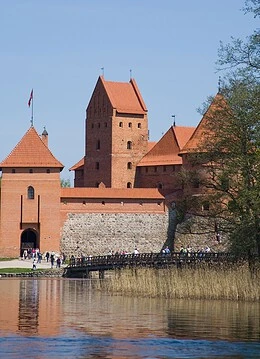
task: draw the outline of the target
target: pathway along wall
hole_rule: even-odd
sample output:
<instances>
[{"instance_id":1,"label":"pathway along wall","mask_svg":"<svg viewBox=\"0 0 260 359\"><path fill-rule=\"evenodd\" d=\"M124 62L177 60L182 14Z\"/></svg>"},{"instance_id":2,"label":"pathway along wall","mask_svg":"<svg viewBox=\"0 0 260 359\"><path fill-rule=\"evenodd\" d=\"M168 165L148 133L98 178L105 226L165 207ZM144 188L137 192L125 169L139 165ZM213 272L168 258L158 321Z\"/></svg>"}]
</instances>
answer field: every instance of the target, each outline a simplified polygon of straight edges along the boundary
<instances>
[{"instance_id":1,"label":"pathway along wall","mask_svg":"<svg viewBox=\"0 0 260 359\"><path fill-rule=\"evenodd\" d=\"M160 252L164 246L169 245L173 242L174 218L174 213L166 211L165 213L156 214L134 213L81 213L69 213L62 230L61 243L61 251L68 257L73 256L104 255L112 251L125 251L132 254L136 246L140 252Z\"/></svg>"}]
</instances>

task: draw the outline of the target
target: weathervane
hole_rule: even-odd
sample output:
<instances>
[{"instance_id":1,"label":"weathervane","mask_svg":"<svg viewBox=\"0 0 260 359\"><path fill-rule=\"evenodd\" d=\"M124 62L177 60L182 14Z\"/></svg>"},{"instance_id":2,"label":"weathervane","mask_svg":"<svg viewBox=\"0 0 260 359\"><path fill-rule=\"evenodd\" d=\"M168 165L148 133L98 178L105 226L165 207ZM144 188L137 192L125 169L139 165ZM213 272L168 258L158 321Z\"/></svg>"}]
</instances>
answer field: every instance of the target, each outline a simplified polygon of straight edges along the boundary
<instances>
[{"instance_id":1,"label":"weathervane","mask_svg":"<svg viewBox=\"0 0 260 359\"><path fill-rule=\"evenodd\" d=\"M218 92L221 92L221 76L219 76L218 83Z\"/></svg>"},{"instance_id":2,"label":"weathervane","mask_svg":"<svg viewBox=\"0 0 260 359\"><path fill-rule=\"evenodd\" d=\"M174 119L173 122L173 127L177 126L176 125L175 120L175 115L170 116Z\"/></svg>"}]
</instances>

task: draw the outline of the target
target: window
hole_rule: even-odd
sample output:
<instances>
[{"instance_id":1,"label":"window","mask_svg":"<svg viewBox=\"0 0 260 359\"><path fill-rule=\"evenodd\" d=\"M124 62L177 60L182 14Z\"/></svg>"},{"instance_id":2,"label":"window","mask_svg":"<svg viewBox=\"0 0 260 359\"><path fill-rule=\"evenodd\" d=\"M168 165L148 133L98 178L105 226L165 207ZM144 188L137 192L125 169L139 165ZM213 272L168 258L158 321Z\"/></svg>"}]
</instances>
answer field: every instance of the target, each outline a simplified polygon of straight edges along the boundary
<instances>
[{"instance_id":1,"label":"window","mask_svg":"<svg viewBox=\"0 0 260 359\"><path fill-rule=\"evenodd\" d=\"M99 162L96 162L96 167L95 165L97 171L98 169L99 171L100 166Z\"/></svg>"},{"instance_id":2,"label":"window","mask_svg":"<svg viewBox=\"0 0 260 359\"><path fill-rule=\"evenodd\" d=\"M222 179L221 177L221 189L224 191L228 191L229 187L230 187L229 178L227 178L223 177Z\"/></svg>"},{"instance_id":3,"label":"window","mask_svg":"<svg viewBox=\"0 0 260 359\"><path fill-rule=\"evenodd\" d=\"M127 183L127 188L132 188L132 183L130 182Z\"/></svg>"},{"instance_id":4,"label":"window","mask_svg":"<svg viewBox=\"0 0 260 359\"><path fill-rule=\"evenodd\" d=\"M97 150L101 149L100 148L100 140L97 140L96 147Z\"/></svg>"},{"instance_id":5,"label":"window","mask_svg":"<svg viewBox=\"0 0 260 359\"><path fill-rule=\"evenodd\" d=\"M98 123L98 128L100 128L100 123Z\"/></svg>"},{"instance_id":6,"label":"window","mask_svg":"<svg viewBox=\"0 0 260 359\"><path fill-rule=\"evenodd\" d=\"M157 187L158 189L162 189L163 188L163 184L162 183L158 183Z\"/></svg>"},{"instance_id":7,"label":"window","mask_svg":"<svg viewBox=\"0 0 260 359\"><path fill-rule=\"evenodd\" d=\"M205 201L202 206L202 210L205 211L209 211L210 207L210 205L208 201Z\"/></svg>"},{"instance_id":8,"label":"window","mask_svg":"<svg viewBox=\"0 0 260 359\"><path fill-rule=\"evenodd\" d=\"M123 127L123 122L119 122L119 127Z\"/></svg>"},{"instance_id":9,"label":"window","mask_svg":"<svg viewBox=\"0 0 260 359\"><path fill-rule=\"evenodd\" d=\"M16 173L16 170L14 169L12 169L12 173Z\"/></svg>"},{"instance_id":10,"label":"window","mask_svg":"<svg viewBox=\"0 0 260 359\"><path fill-rule=\"evenodd\" d=\"M130 128L132 128L132 123L130 121L128 124L129 129Z\"/></svg>"},{"instance_id":11,"label":"window","mask_svg":"<svg viewBox=\"0 0 260 359\"><path fill-rule=\"evenodd\" d=\"M107 122L106 121L104 125L105 125L106 128L107 126Z\"/></svg>"},{"instance_id":12,"label":"window","mask_svg":"<svg viewBox=\"0 0 260 359\"><path fill-rule=\"evenodd\" d=\"M102 201L102 205L105 205L105 201Z\"/></svg>"},{"instance_id":13,"label":"window","mask_svg":"<svg viewBox=\"0 0 260 359\"><path fill-rule=\"evenodd\" d=\"M33 173L33 169L31 169L30 168L29 173Z\"/></svg>"},{"instance_id":14,"label":"window","mask_svg":"<svg viewBox=\"0 0 260 359\"><path fill-rule=\"evenodd\" d=\"M132 164L133 163L129 162L127 164L127 169L132 169Z\"/></svg>"},{"instance_id":15,"label":"window","mask_svg":"<svg viewBox=\"0 0 260 359\"><path fill-rule=\"evenodd\" d=\"M127 143L127 149L132 149L132 143L133 142L129 141Z\"/></svg>"},{"instance_id":16,"label":"window","mask_svg":"<svg viewBox=\"0 0 260 359\"><path fill-rule=\"evenodd\" d=\"M165 165L163 167L163 172L166 172L167 169Z\"/></svg>"},{"instance_id":17,"label":"window","mask_svg":"<svg viewBox=\"0 0 260 359\"><path fill-rule=\"evenodd\" d=\"M46 172L49 173L50 173L50 169L47 169Z\"/></svg>"},{"instance_id":18,"label":"window","mask_svg":"<svg viewBox=\"0 0 260 359\"><path fill-rule=\"evenodd\" d=\"M92 130L94 128L94 124L92 122L91 126Z\"/></svg>"},{"instance_id":19,"label":"window","mask_svg":"<svg viewBox=\"0 0 260 359\"><path fill-rule=\"evenodd\" d=\"M141 126L141 123L138 123L138 127L140 130Z\"/></svg>"},{"instance_id":20,"label":"window","mask_svg":"<svg viewBox=\"0 0 260 359\"><path fill-rule=\"evenodd\" d=\"M198 178L194 178L192 182L193 189L194 188L199 188L200 186L200 182Z\"/></svg>"},{"instance_id":21,"label":"window","mask_svg":"<svg viewBox=\"0 0 260 359\"><path fill-rule=\"evenodd\" d=\"M34 188L31 186L29 186L27 190L27 195L28 199L34 199Z\"/></svg>"},{"instance_id":22,"label":"window","mask_svg":"<svg viewBox=\"0 0 260 359\"><path fill-rule=\"evenodd\" d=\"M148 167L145 167L145 172L148 173Z\"/></svg>"},{"instance_id":23,"label":"window","mask_svg":"<svg viewBox=\"0 0 260 359\"><path fill-rule=\"evenodd\" d=\"M154 166L154 172L157 172L157 166Z\"/></svg>"}]
</instances>

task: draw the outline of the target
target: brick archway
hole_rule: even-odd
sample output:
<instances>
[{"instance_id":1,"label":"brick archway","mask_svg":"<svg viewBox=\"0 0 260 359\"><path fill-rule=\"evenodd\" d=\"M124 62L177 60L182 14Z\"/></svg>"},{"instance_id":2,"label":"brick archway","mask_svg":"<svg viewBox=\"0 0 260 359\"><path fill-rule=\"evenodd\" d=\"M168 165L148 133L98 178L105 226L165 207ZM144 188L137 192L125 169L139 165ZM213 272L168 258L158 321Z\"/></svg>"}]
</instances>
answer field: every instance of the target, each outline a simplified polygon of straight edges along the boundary
<instances>
[{"instance_id":1,"label":"brick archway","mask_svg":"<svg viewBox=\"0 0 260 359\"><path fill-rule=\"evenodd\" d=\"M28 228L22 232L20 242L20 255L22 258L23 252L26 249L28 249L26 250L35 248L33 249L39 248L38 237L38 232L31 228Z\"/></svg>"}]
</instances>

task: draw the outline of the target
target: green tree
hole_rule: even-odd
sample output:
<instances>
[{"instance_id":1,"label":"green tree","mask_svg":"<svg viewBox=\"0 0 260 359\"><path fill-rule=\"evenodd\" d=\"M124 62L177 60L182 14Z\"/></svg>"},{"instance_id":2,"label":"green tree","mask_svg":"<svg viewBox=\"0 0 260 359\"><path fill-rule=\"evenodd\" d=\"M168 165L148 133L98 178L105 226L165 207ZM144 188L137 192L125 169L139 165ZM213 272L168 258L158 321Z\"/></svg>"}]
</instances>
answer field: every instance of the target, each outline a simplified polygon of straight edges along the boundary
<instances>
[{"instance_id":1,"label":"green tree","mask_svg":"<svg viewBox=\"0 0 260 359\"><path fill-rule=\"evenodd\" d=\"M260 141L260 87L258 82L254 81L231 79L222 91L224 100L220 99L213 113L206 117L207 123L203 141L199 147L196 156L197 163L204 164L204 171L203 184L207 189L208 200L213 206L214 215L222 225L224 230L228 232L230 236L231 248L241 254L254 250L260 255Z\"/></svg>"},{"instance_id":2,"label":"green tree","mask_svg":"<svg viewBox=\"0 0 260 359\"><path fill-rule=\"evenodd\" d=\"M61 179L61 187L65 188L66 187L71 187L70 180L71 179Z\"/></svg>"},{"instance_id":3,"label":"green tree","mask_svg":"<svg viewBox=\"0 0 260 359\"><path fill-rule=\"evenodd\" d=\"M258 29L244 41L232 38L231 43L226 45L220 44L218 65L226 74L222 87L221 92L214 100L211 98L207 105L211 102L213 110L204 114L206 126L202 135L202 140L196 152L189 156L194 170L196 169L200 184L204 191L204 196L198 197L190 196L190 202L185 197L185 203L189 203L193 216L201 206L203 201L211 204L211 210L209 216L213 217L221 230L228 233L231 249L241 255L256 251L260 257L260 100L260 86L259 82L260 60L260 34ZM253 12L255 17L259 17L260 1L256 0L246 1L246 12Z\"/></svg>"}]
</instances>

